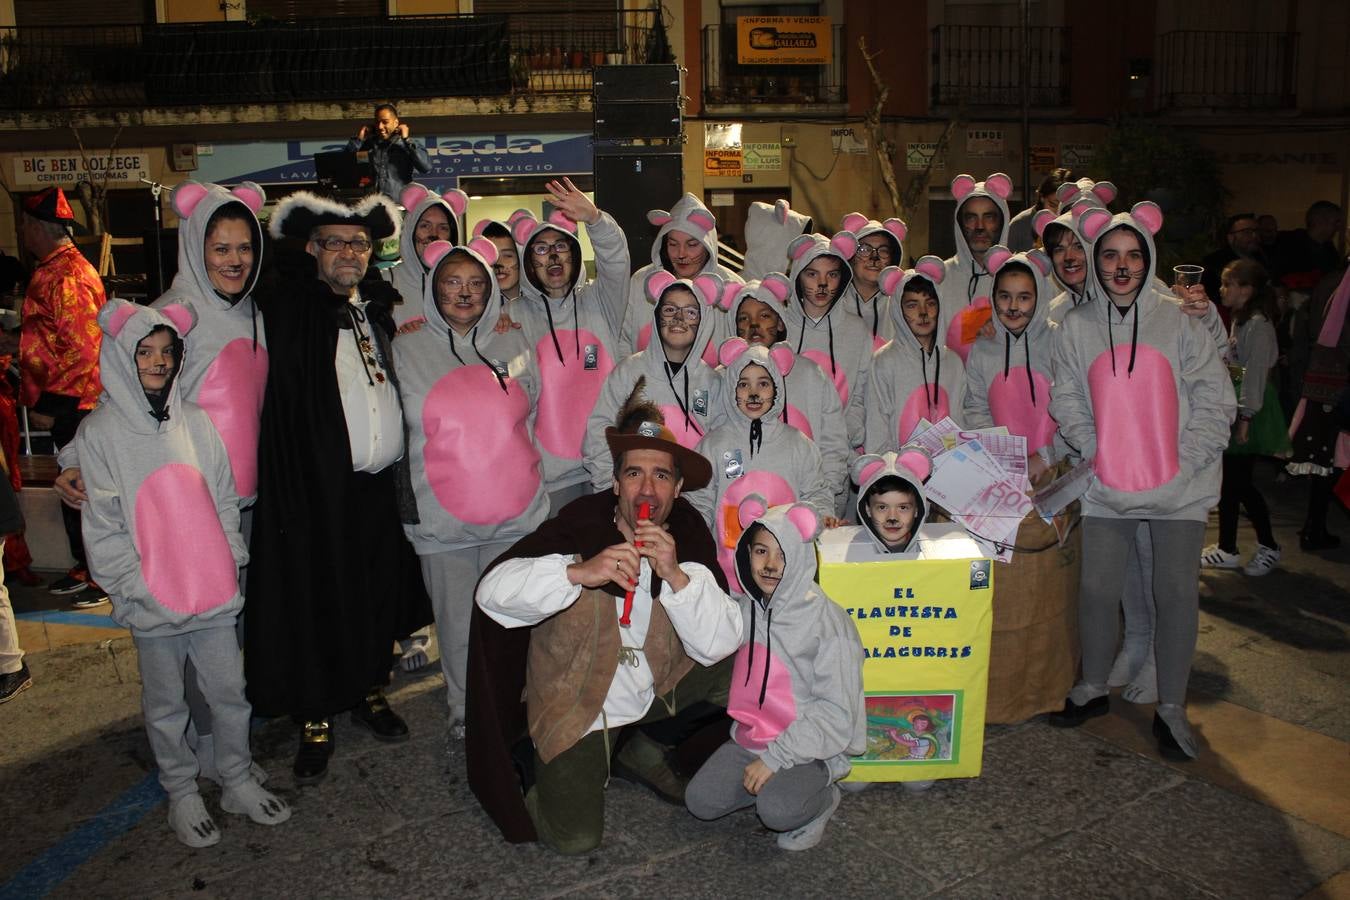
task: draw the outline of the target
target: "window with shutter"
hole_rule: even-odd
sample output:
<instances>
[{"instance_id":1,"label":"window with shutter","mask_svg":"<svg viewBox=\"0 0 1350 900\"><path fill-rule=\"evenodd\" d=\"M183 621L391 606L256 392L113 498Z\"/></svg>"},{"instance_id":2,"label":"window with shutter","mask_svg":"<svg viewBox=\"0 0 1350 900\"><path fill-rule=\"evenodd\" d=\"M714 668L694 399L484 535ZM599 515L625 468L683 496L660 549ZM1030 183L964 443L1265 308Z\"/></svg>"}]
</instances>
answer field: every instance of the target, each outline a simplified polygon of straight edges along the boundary
<instances>
[{"instance_id":1,"label":"window with shutter","mask_svg":"<svg viewBox=\"0 0 1350 900\"><path fill-rule=\"evenodd\" d=\"M383 17L386 13L386 0L248 0L247 9L250 16L266 17L280 21L302 21L310 19L325 19L355 17Z\"/></svg>"}]
</instances>

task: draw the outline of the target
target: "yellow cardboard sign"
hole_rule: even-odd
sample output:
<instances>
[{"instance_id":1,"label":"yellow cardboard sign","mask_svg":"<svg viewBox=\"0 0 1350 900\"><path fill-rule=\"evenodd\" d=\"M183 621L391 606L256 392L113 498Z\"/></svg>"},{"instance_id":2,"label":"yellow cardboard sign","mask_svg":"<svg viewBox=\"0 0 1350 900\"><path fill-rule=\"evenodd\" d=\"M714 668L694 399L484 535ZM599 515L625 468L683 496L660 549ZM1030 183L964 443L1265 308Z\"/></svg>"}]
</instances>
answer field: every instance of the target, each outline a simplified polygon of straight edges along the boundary
<instances>
[{"instance_id":1,"label":"yellow cardboard sign","mask_svg":"<svg viewBox=\"0 0 1350 900\"><path fill-rule=\"evenodd\" d=\"M834 60L830 18L819 16L737 16L737 64L813 65L829 65Z\"/></svg>"},{"instance_id":2,"label":"yellow cardboard sign","mask_svg":"<svg viewBox=\"0 0 1350 900\"><path fill-rule=\"evenodd\" d=\"M743 160L742 151L740 147L721 149L704 149L704 175L712 177L741 177Z\"/></svg>"},{"instance_id":3,"label":"yellow cardboard sign","mask_svg":"<svg viewBox=\"0 0 1350 900\"><path fill-rule=\"evenodd\" d=\"M845 780L883 782L979 776L981 770L992 616L993 568L989 559L820 562L820 586L855 622L866 654L863 671L867 718L867 752L854 760L852 774Z\"/></svg>"}]
</instances>

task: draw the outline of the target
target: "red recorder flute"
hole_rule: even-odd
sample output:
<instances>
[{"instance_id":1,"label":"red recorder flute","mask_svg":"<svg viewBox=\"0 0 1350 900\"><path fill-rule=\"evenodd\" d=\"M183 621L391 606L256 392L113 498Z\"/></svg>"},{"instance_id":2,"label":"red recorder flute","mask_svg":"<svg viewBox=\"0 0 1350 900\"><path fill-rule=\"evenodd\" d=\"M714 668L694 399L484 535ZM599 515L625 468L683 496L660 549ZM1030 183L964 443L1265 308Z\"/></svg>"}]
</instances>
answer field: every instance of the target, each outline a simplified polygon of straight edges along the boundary
<instances>
[{"instance_id":1,"label":"red recorder flute","mask_svg":"<svg viewBox=\"0 0 1350 900\"><path fill-rule=\"evenodd\" d=\"M634 589L630 588L625 593L623 610L620 620L620 625L626 628L631 626L631 615L634 597ZM651 507L650 503L643 501L638 508L638 520L650 519ZM635 546L641 548L642 542L635 540ZM636 582L639 573L634 573L634 581Z\"/></svg>"}]
</instances>

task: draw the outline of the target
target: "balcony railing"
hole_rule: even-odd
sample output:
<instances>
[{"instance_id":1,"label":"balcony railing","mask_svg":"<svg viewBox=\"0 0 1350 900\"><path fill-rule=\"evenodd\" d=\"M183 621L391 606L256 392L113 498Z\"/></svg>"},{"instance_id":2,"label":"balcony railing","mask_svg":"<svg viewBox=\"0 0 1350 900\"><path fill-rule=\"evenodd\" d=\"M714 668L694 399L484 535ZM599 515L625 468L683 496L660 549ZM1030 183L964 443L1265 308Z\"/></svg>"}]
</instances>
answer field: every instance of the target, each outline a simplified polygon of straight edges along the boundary
<instances>
[{"instance_id":1,"label":"balcony railing","mask_svg":"<svg viewBox=\"0 0 1350 900\"><path fill-rule=\"evenodd\" d=\"M832 26L833 55L829 65L801 65L741 64L737 62L736 24L707 26L703 30L703 93L705 106L777 104L782 105L838 105L846 102L844 50L844 25Z\"/></svg>"},{"instance_id":2,"label":"balcony railing","mask_svg":"<svg viewBox=\"0 0 1350 900\"><path fill-rule=\"evenodd\" d=\"M1017 27L943 25L932 29L932 106L993 106L1020 105L1022 101L1022 29ZM1062 27L1039 26L1028 29L1030 105L1040 107L1068 106L1069 102L1070 29Z\"/></svg>"},{"instance_id":3,"label":"balcony railing","mask_svg":"<svg viewBox=\"0 0 1350 900\"><path fill-rule=\"evenodd\" d=\"M1159 47L1159 101L1162 108L1273 109L1294 108L1296 100L1298 35L1294 33L1266 32L1174 31L1161 35Z\"/></svg>"},{"instance_id":4,"label":"balcony railing","mask_svg":"<svg viewBox=\"0 0 1350 900\"><path fill-rule=\"evenodd\" d=\"M0 29L0 109L23 111L96 107L109 108L280 102L526 94L589 94L592 69L598 64L645 63L653 11L617 12L609 19L561 14L430 16L250 24L245 22Z\"/></svg>"}]
</instances>

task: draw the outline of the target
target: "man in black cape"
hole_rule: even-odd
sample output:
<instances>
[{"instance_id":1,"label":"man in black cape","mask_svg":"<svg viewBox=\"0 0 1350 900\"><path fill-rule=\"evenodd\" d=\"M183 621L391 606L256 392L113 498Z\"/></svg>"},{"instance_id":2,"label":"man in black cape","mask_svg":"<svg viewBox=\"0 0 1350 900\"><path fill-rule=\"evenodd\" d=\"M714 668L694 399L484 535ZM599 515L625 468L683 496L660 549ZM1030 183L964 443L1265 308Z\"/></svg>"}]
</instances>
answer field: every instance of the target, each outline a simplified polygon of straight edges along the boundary
<instances>
[{"instance_id":1,"label":"man in black cape","mask_svg":"<svg viewBox=\"0 0 1350 900\"><path fill-rule=\"evenodd\" d=\"M269 221L272 237L303 240L308 257L261 285L255 296L266 326L271 354L259 435L259 487L251 539L245 655L249 699L258 715L291 715L301 723L301 740L293 768L298 784L321 781L334 748L333 717L342 710L385 742L407 740L409 729L384 698L394 639L432 621L415 555L400 524L416 514L402 461L405 437L391 351L393 289L378 279L365 279L374 242L397 235L400 218L393 203L375 194L353 208L302 191L283 200Z\"/></svg>"},{"instance_id":2,"label":"man in black cape","mask_svg":"<svg viewBox=\"0 0 1350 900\"><path fill-rule=\"evenodd\" d=\"M479 582L471 628L466 719L467 766L470 786L509 842L541 841L563 854L585 853L600 845L604 829L604 789L610 775L648 786L669 802L683 804L684 779L675 770L692 771L727 735L725 709L732 654L740 644L742 623L738 606L728 595L709 528L679 492L707 485L712 469L703 456L679 445L653 405L639 401L642 381L606 435L615 463L614 490L578 498L495 561Z\"/></svg>"}]
</instances>

